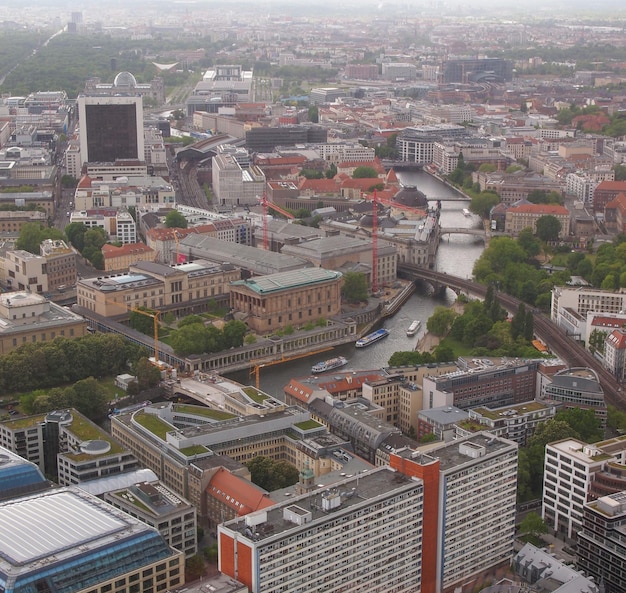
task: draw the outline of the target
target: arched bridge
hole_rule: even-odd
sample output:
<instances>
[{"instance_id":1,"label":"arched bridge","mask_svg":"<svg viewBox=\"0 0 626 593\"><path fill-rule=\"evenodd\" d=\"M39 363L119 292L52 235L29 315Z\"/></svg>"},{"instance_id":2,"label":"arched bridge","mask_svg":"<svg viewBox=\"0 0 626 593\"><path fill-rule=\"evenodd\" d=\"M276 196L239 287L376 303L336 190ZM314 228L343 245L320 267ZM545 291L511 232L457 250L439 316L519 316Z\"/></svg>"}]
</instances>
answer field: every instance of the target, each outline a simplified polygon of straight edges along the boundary
<instances>
[{"instance_id":1,"label":"arched bridge","mask_svg":"<svg viewBox=\"0 0 626 593\"><path fill-rule=\"evenodd\" d=\"M588 367L592 369L598 374L603 389L606 402L615 406L622 411L626 411L626 396L617 380L591 353L538 310L527 305L527 310L533 311L534 332L537 337L547 344L552 352L573 368L578 367ZM482 298L486 295L487 287L472 281L444 273L422 268L416 265L403 263L398 265L398 271L406 278L428 282L437 290L448 287L457 292L462 292ZM498 300L502 307L511 313L517 313L521 300L503 293L496 293Z\"/></svg>"},{"instance_id":2,"label":"arched bridge","mask_svg":"<svg viewBox=\"0 0 626 593\"><path fill-rule=\"evenodd\" d=\"M454 227L443 227L439 229L441 235L448 234L461 234L479 236L483 238L487 238L487 234L485 230L480 228Z\"/></svg>"}]
</instances>

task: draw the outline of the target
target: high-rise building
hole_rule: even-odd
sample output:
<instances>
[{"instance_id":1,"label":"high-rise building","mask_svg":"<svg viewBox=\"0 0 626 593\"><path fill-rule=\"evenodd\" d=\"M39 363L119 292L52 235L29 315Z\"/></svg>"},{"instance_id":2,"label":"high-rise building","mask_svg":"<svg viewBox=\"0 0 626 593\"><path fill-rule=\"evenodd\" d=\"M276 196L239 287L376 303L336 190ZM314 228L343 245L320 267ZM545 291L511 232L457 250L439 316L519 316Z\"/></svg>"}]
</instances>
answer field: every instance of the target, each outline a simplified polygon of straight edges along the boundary
<instances>
[{"instance_id":1,"label":"high-rise building","mask_svg":"<svg viewBox=\"0 0 626 593\"><path fill-rule=\"evenodd\" d=\"M143 109L141 96L80 96L78 100L80 135L80 151L82 162L113 162L117 160L144 160Z\"/></svg>"},{"instance_id":2,"label":"high-rise building","mask_svg":"<svg viewBox=\"0 0 626 593\"><path fill-rule=\"evenodd\" d=\"M626 590L626 577L623 568L626 557L626 544L623 537L624 527L626 523L626 492L622 491L588 503L584 507L582 529L578 535L578 567L594 577L597 582L603 583L605 593L620 593Z\"/></svg>"},{"instance_id":3,"label":"high-rise building","mask_svg":"<svg viewBox=\"0 0 626 593\"><path fill-rule=\"evenodd\" d=\"M295 498L291 498L274 506L225 523L218 527L219 561L222 572L246 584L252 593L276 593L283 590L292 593L343 591L347 592L394 593L419 591L422 572L422 530L425 517L423 503L424 486L422 480L411 478L383 467Z\"/></svg>"}]
</instances>

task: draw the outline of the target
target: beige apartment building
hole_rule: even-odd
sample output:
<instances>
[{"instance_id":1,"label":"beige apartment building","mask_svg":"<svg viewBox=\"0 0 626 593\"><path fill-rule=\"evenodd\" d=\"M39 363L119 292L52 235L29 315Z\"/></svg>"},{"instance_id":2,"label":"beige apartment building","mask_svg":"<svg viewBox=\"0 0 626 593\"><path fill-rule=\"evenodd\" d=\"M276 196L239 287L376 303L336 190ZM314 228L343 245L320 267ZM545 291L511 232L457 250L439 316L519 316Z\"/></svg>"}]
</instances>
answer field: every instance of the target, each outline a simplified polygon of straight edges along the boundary
<instances>
[{"instance_id":1,"label":"beige apartment building","mask_svg":"<svg viewBox=\"0 0 626 593\"><path fill-rule=\"evenodd\" d=\"M517 236L524 229L530 227L536 233L537 221L544 216L553 216L561 223L561 229L559 233L559 238L569 237L571 217L569 210L563 206L552 204L536 204L526 203L518 206L514 206L507 209L505 217L505 232Z\"/></svg>"},{"instance_id":2,"label":"beige apartment building","mask_svg":"<svg viewBox=\"0 0 626 593\"><path fill-rule=\"evenodd\" d=\"M133 265L140 261L155 261L156 253L153 249L141 242L136 243L129 243L118 247L111 244L106 244L102 247L102 251L104 260L104 268L106 272L127 270Z\"/></svg>"}]
</instances>

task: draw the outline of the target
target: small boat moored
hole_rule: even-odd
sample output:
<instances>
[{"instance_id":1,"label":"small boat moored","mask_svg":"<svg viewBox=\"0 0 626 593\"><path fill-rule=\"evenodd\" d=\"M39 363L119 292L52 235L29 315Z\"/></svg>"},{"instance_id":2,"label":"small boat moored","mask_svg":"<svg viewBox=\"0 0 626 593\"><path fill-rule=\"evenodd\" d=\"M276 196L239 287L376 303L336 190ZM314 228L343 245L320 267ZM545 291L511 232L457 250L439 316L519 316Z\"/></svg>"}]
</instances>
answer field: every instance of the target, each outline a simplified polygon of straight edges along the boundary
<instances>
[{"instance_id":1,"label":"small boat moored","mask_svg":"<svg viewBox=\"0 0 626 593\"><path fill-rule=\"evenodd\" d=\"M414 320L410 325L407 330L406 332L407 336L414 336L417 332L419 329L421 325L421 321L419 320Z\"/></svg>"},{"instance_id":2,"label":"small boat moored","mask_svg":"<svg viewBox=\"0 0 626 593\"><path fill-rule=\"evenodd\" d=\"M340 356L324 361L322 361L312 366L311 371L312 374L316 374L335 369L344 366L348 363L348 359L342 356Z\"/></svg>"},{"instance_id":3,"label":"small boat moored","mask_svg":"<svg viewBox=\"0 0 626 593\"><path fill-rule=\"evenodd\" d=\"M381 328L357 340L355 344L356 348L362 348L370 345L388 336L390 332L386 328Z\"/></svg>"}]
</instances>

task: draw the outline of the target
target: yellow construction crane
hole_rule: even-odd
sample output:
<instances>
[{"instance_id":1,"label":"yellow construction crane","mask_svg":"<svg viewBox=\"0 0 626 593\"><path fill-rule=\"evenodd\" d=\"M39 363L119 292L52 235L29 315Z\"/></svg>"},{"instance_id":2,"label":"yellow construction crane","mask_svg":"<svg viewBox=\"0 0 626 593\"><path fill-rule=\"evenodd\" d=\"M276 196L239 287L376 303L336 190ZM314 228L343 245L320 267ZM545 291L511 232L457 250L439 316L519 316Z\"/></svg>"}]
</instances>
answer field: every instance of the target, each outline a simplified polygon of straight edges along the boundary
<instances>
[{"instance_id":1,"label":"yellow construction crane","mask_svg":"<svg viewBox=\"0 0 626 593\"><path fill-rule=\"evenodd\" d=\"M160 312L159 310L151 311L143 310L138 308L130 309L130 312L135 313L141 314L153 318L154 344L154 353L155 365L159 366L158 330L159 324L159 320L158 320Z\"/></svg>"},{"instance_id":2,"label":"yellow construction crane","mask_svg":"<svg viewBox=\"0 0 626 593\"><path fill-rule=\"evenodd\" d=\"M260 387L260 369L267 366L271 366L310 356L328 351L334 349L331 347L324 348L309 352L286 357L283 355L280 359L262 363L252 362L252 366L250 368L250 376L255 375L255 386L258 390Z\"/></svg>"},{"instance_id":3,"label":"yellow construction crane","mask_svg":"<svg viewBox=\"0 0 626 593\"><path fill-rule=\"evenodd\" d=\"M122 311L115 312L115 315L120 315L133 312L153 318L154 330L154 355L155 363L158 367L159 362L158 333L160 310L149 310L141 309L137 307L131 308L124 302L122 302L103 296L104 302Z\"/></svg>"}]
</instances>

